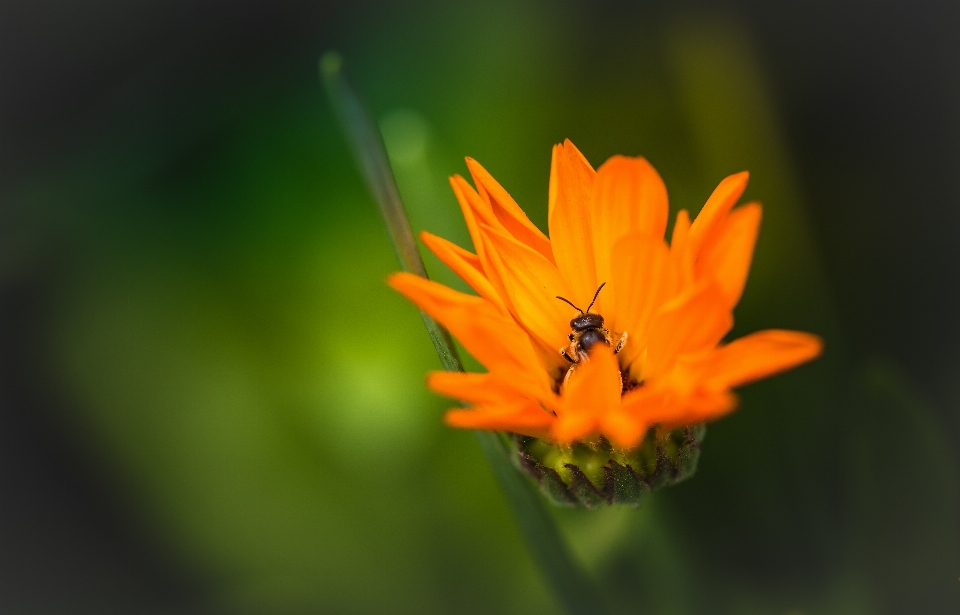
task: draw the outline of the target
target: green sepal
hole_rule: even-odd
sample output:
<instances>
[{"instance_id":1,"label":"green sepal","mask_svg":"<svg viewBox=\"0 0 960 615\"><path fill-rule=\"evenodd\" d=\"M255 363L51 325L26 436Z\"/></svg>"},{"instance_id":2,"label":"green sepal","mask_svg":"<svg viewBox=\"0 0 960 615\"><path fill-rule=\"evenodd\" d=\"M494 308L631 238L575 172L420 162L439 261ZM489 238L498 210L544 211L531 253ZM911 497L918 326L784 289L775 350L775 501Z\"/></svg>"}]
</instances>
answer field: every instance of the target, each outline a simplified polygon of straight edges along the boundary
<instances>
[{"instance_id":1,"label":"green sepal","mask_svg":"<svg viewBox=\"0 0 960 615\"><path fill-rule=\"evenodd\" d=\"M564 465L570 471L570 490L578 502L589 508L593 508L606 503L607 498L606 494L607 488L606 484L599 488L593 484L590 480L577 465L568 463Z\"/></svg>"},{"instance_id":2,"label":"green sepal","mask_svg":"<svg viewBox=\"0 0 960 615\"><path fill-rule=\"evenodd\" d=\"M623 504L636 506L641 502L644 496L650 492L649 487L637 477L636 473L627 465L621 465L615 460L611 459L605 471L614 485L612 504Z\"/></svg>"},{"instance_id":3,"label":"green sepal","mask_svg":"<svg viewBox=\"0 0 960 615\"><path fill-rule=\"evenodd\" d=\"M695 473L700 453L700 444L706 432L703 425L675 429L663 435L652 431L637 448L628 451L616 450L604 439L589 443L579 442L569 446L558 446L543 440L514 435L512 450L515 465L536 480L542 493L555 505L593 508L613 504L638 506L647 494L660 488L675 484L690 477Z\"/></svg>"}]
</instances>

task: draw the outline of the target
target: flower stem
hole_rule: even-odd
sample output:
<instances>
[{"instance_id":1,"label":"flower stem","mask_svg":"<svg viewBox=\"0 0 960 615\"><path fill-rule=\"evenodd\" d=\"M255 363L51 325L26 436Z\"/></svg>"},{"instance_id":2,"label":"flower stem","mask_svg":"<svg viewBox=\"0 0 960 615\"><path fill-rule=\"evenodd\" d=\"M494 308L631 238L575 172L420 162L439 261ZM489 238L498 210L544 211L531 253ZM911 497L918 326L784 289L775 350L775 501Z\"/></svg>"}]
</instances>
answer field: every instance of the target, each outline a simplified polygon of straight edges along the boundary
<instances>
[{"instance_id":1,"label":"flower stem","mask_svg":"<svg viewBox=\"0 0 960 615\"><path fill-rule=\"evenodd\" d=\"M475 435L505 495L533 557L557 599L570 615L591 614L602 615L607 612L605 603L590 580L573 558L559 531L554 519L546 509L540 495L528 479L517 472L510 460L509 447L500 433L478 431ZM428 277L398 191L379 132L360 98L343 76L341 56L330 51L320 59L320 75L364 179L380 210L402 269L424 277ZM428 315L421 311L424 322L444 368L449 371L465 371L448 332Z\"/></svg>"},{"instance_id":2,"label":"flower stem","mask_svg":"<svg viewBox=\"0 0 960 615\"><path fill-rule=\"evenodd\" d=\"M528 544L531 554L557 599L570 615L591 614L602 615L608 612L604 601L592 582L573 558L566 545L553 518L546 509L541 495L526 477L520 474L510 461L509 452L501 434L488 431L476 431L482 449L511 507L517 523Z\"/></svg>"}]
</instances>

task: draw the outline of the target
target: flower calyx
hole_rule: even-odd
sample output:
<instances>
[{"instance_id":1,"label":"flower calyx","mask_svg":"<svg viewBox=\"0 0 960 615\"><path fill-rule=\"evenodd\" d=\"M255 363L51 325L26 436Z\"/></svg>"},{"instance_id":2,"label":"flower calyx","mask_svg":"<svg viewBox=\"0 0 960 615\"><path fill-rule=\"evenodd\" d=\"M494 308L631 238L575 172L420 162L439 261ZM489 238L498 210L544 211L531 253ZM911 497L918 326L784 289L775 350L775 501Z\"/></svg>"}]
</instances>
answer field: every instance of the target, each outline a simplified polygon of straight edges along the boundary
<instances>
[{"instance_id":1,"label":"flower calyx","mask_svg":"<svg viewBox=\"0 0 960 615\"><path fill-rule=\"evenodd\" d=\"M662 487L673 485L690 477L695 473L700 453L700 445L705 435L705 425L683 427L662 433L658 430L651 430L637 448L627 451L617 450L605 439L601 438L595 442L577 442L569 446L560 446L541 439L514 435L512 441L513 464L537 482L542 493L556 505L591 508L613 505L638 506L648 494Z\"/></svg>"}]
</instances>

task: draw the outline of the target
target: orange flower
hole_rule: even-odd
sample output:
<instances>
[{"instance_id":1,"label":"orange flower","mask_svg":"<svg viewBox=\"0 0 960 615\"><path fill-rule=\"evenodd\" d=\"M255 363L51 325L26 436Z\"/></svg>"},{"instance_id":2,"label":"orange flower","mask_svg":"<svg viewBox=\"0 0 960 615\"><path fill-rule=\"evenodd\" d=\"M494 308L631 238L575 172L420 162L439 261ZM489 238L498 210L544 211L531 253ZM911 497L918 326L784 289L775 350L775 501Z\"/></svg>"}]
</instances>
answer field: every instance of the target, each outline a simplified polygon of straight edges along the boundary
<instances>
[{"instance_id":1,"label":"orange flower","mask_svg":"<svg viewBox=\"0 0 960 615\"><path fill-rule=\"evenodd\" d=\"M711 421L735 409L737 399L730 389L790 368L817 357L823 345L819 337L797 331L765 330L722 344L733 323L732 311L744 289L761 217L761 205L753 203L734 208L748 181L746 171L723 179L692 224L686 211L678 213L669 246L664 239L668 215L667 191L659 175L645 159L614 156L595 171L569 140L553 148L549 193L549 239L531 222L511 197L475 160L466 159L476 190L459 175L450 179L476 249L476 254L424 231L421 240L480 295L468 295L408 273L393 274L388 283L449 329L488 373L432 372L427 383L435 392L470 403L471 409L450 409L445 420L454 427L508 431L564 444L605 438L621 450L637 447L650 427L672 428Z\"/></svg>"}]
</instances>

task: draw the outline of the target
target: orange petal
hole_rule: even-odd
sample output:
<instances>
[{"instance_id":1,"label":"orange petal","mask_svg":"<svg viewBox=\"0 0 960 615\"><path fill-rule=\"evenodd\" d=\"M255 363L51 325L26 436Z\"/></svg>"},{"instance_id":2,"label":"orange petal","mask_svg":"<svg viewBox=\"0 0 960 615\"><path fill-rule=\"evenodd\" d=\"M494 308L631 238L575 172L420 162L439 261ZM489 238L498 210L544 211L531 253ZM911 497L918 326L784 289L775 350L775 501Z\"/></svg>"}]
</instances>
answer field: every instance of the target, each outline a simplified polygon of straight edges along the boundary
<instances>
[{"instance_id":1,"label":"orange petal","mask_svg":"<svg viewBox=\"0 0 960 615\"><path fill-rule=\"evenodd\" d=\"M598 286L596 275L590 206L593 183L596 173L589 163L570 141L566 140L563 144L554 145L551 165L549 199L549 230L554 256L557 266L570 288L571 296L567 298L577 305L586 307Z\"/></svg>"},{"instance_id":2,"label":"orange petal","mask_svg":"<svg viewBox=\"0 0 960 615\"><path fill-rule=\"evenodd\" d=\"M502 231L485 225L480 226L491 247L491 262L498 271L513 310L517 318L549 348L559 348L564 345L569 329L572 308L558 300L556 296L565 296L569 293L555 265L540 254Z\"/></svg>"},{"instance_id":3,"label":"orange petal","mask_svg":"<svg viewBox=\"0 0 960 615\"><path fill-rule=\"evenodd\" d=\"M663 239L641 232L634 232L620 239L613 249L619 256L612 264L610 285L617 289L614 308L610 314L609 325L615 333L628 332L628 340L621 352L621 359L624 365L629 365L641 355L647 344L650 323L657 311L676 291L675 276L671 276L668 264L669 251Z\"/></svg>"},{"instance_id":4,"label":"orange petal","mask_svg":"<svg viewBox=\"0 0 960 615\"><path fill-rule=\"evenodd\" d=\"M474 159L467 157L466 162L480 196L488 202L494 215L499 222L514 238L543 255L548 261L553 262L553 253L549 239L531 222L521 208L499 183Z\"/></svg>"},{"instance_id":5,"label":"orange petal","mask_svg":"<svg viewBox=\"0 0 960 615\"><path fill-rule=\"evenodd\" d=\"M435 392L444 396L474 403L485 404L500 402L519 396L515 390L505 388L502 382L494 375L490 373L473 373L438 371L428 374L427 381L428 387Z\"/></svg>"},{"instance_id":6,"label":"orange petal","mask_svg":"<svg viewBox=\"0 0 960 615\"><path fill-rule=\"evenodd\" d=\"M680 250L686 249L689 239L689 235L691 224L688 211L684 209L678 212L676 218L671 237L671 250L681 251Z\"/></svg>"},{"instance_id":7,"label":"orange petal","mask_svg":"<svg viewBox=\"0 0 960 615\"><path fill-rule=\"evenodd\" d=\"M645 419L635 414L628 412L622 408L603 417L601 421L600 429L604 436L608 438L614 446L624 449L634 448L642 441L645 434L650 425Z\"/></svg>"},{"instance_id":8,"label":"orange petal","mask_svg":"<svg viewBox=\"0 0 960 615\"><path fill-rule=\"evenodd\" d=\"M596 432L598 427L598 417L591 414L583 413L568 413L568 414L557 416L551 427L551 439L563 443L571 443L577 440L585 439Z\"/></svg>"},{"instance_id":9,"label":"orange petal","mask_svg":"<svg viewBox=\"0 0 960 615\"><path fill-rule=\"evenodd\" d=\"M462 176L454 175L449 178L451 186L460 206L475 249L478 255L483 258L483 246L478 225L481 220L488 223L493 223L494 219L487 203L483 201L473 188Z\"/></svg>"},{"instance_id":10,"label":"orange petal","mask_svg":"<svg viewBox=\"0 0 960 615\"><path fill-rule=\"evenodd\" d=\"M658 425L667 429L706 422L720 417L736 408L738 401L737 397L728 391L696 391L691 395L679 395L669 391L650 389L638 389L625 395L622 401L623 411L634 417L638 424L648 427ZM638 438L633 445L640 443Z\"/></svg>"},{"instance_id":11,"label":"orange petal","mask_svg":"<svg viewBox=\"0 0 960 615\"><path fill-rule=\"evenodd\" d=\"M819 336L803 332L773 329L761 331L745 336L717 349L710 357L705 368L705 386L715 389L736 387L790 369L815 358L822 352L823 342Z\"/></svg>"},{"instance_id":12,"label":"orange petal","mask_svg":"<svg viewBox=\"0 0 960 615\"><path fill-rule=\"evenodd\" d=\"M490 301L506 312L507 310L502 298L484 274L482 264L478 256L443 238L424 231L419 235L422 242L445 264L467 283L482 297Z\"/></svg>"},{"instance_id":13,"label":"orange petal","mask_svg":"<svg viewBox=\"0 0 960 615\"><path fill-rule=\"evenodd\" d=\"M715 420L732 412L738 405L739 401L736 395L728 391L701 391L690 397L685 399L683 404L675 404L666 412L662 412L656 423L668 430L678 427L699 424Z\"/></svg>"},{"instance_id":14,"label":"orange petal","mask_svg":"<svg viewBox=\"0 0 960 615\"><path fill-rule=\"evenodd\" d=\"M696 394L687 399L682 412L675 413L672 418L664 417L659 421L662 426L668 429L681 426L690 425L712 421L722 417L736 409L739 403L738 397L729 391L698 391Z\"/></svg>"},{"instance_id":15,"label":"orange petal","mask_svg":"<svg viewBox=\"0 0 960 615\"><path fill-rule=\"evenodd\" d=\"M666 189L659 175L645 159L613 156L598 169L591 201L594 246L598 283L611 280L612 261L618 258L613 249L617 241L624 236L638 231L661 238L666 228L668 209ZM605 289L598 304L598 309L611 304L618 289Z\"/></svg>"},{"instance_id":16,"label":"orange petal","mask_svg":"<svg viewBox=\"0 0 960 615\"><path fill-rule=\"evenodd\" d=\"M727 297L728 305L735 306L740 300L748 275L760 223L762 210L760 204L752 203L735 209L720 226L713 240L704 245L696 264L697 278L708 277L714 279Z\"/></svg>"},{"instance_id":17,"label":"orange petal","mask_svg":"<svg viewBox=\"0 0 960 615\"><path fill-rule=\"evenodd\" d=\"M670 252L670 268L677 278L678 288L689 288L694 282L694 267L695 259L690 244L690 231L691 225L688 212L682 209L677 215L671 239Z\"/></svg>"},{"instance_id":18,"label":"orange petal","mask_svg":"<svg viewBox=\"0 0 960 615\"><path fill-rule=\"evenodd\" d=\"M506 294L498 269L492 265L492 255L488 254L485 238L480 224L499 225L489 206L463 177L456 175L450 178L451 185L462 210L466 224L485 275L504 304L509 308L509 299Z\"/></svg>"},{"instance_id":19,"label":"orange petal","mask_svg":"<svg viewBox=\"0 0 960 615\"><path fill-rule=\"evenodd\" d=\"M388 278L388 284L412 301L449 330L478 361L491 371L507 374L514 378L518 389L527 390L533 395L537 396L550 389L551 383L532 346L528 335L507 315L490 302L482 298L458 292L442 285L408 273L395 273Z\"/></svg>"},{"instance_id":20,"label":"orange petal","mask_svg":"<svg viewBox=\"0 0 960 615\"><path fill-rule=\"evenodd\" d=\"M721 181L709 198L695 219L690 229L690 242L694 254L698 254L702 246L706 243L734 206L746 188L749 177L749 173L745 171L729 176Z\"/></svg>"},{"instance_id":21,"label":"orange petal","mask_svg":"<svg viewBox=\"0 0 960 615\"><path fill-rule=\"evenodd\" d=\"M705 284L686 293L664 306L652 321L643 378L655 378L668 372L681 354L707 350L715 346L730 329L733 323L732 315L726 304L725 296L715 284Z\"/></svg>"},{"instance_id":22,"label":"orange petal","mask_svg":"<svg viewBox=\"0 0 960 615\"><path fill-rule=\"evenodd\" d=\"M504 431L540 438L546 438L555 419L554 415L540 407L536 402L526 401L524 402L478 406L470 410L452 409L446 414L445 420L448 425L459 428Z\"/></svg>"},{"instance_id":23,"label":"orange petal","mask_svg":"<svg viewBox=\"0 0 960 615\"><path fill-rule=\"evenodd\" d=\"M562 393L563 410L559 414L552 433L555 439L561 442L571 442L588 436L596 430L602 418L619 410L622 387L618 362L611 349L604 345L596 345L589 356L576 365L576 371L564 387Z\"/></svg>"},{"instance_id":24,"label":"orange petal","mask_svg":"<svg viewBox=\"0 0 960 615\"><path fill-rule=\"evenodd\" d=\"M522 386L517 386L516 378L506 377L501 373L481 373L441 372L429 373L427 380L428 387L438 394L476 404L486 405L520 401L530 397ZM543 396L535 398L550 407L559 407L559 398L548 389Z\"/></svg>"}]
</instances>

